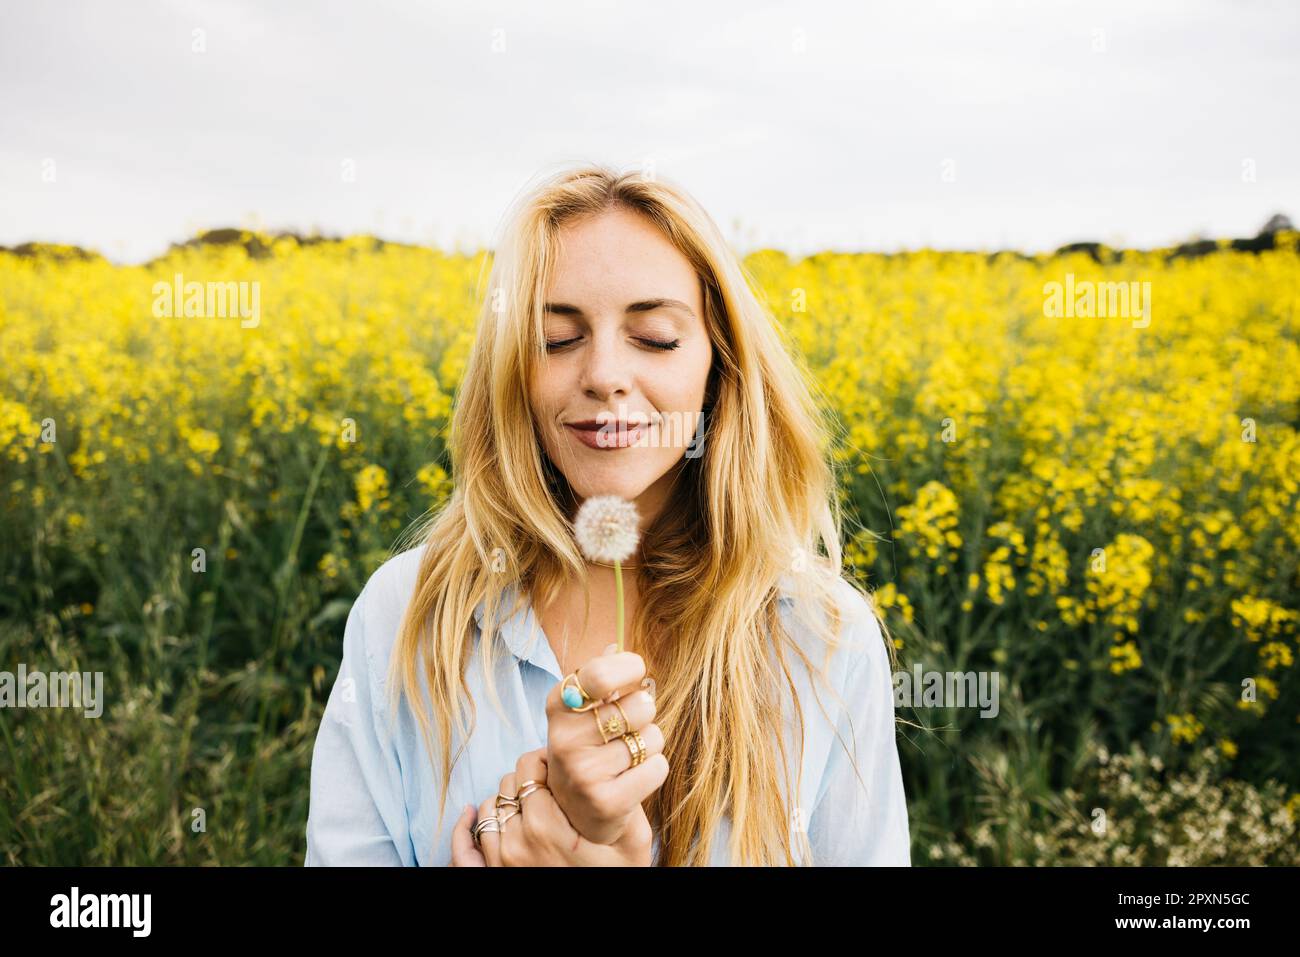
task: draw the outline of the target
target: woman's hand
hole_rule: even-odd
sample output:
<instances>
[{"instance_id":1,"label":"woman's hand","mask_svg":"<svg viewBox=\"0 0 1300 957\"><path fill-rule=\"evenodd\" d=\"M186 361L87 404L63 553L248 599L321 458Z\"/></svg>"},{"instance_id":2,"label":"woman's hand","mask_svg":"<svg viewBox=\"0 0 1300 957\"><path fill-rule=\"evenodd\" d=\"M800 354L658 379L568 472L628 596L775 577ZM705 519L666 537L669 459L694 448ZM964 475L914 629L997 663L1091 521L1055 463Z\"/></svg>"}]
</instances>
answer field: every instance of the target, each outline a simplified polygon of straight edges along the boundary
<instances>
[{"instance_id":1,"label":"woman's hand","mask_svg":"<svg viewBox=\"0 0 1300 957\"><path fill-rule=\"evenodd\" d=\"M642 803L662 785L669 771L662 732L653 721L656 711L653 695L642 687L647 674L643 657L633 652L611 653L605 653L578 668L577 681L592 699L600 700L617 693L617 705L611 702L582 712L572 711L561 699L562 682L553 687L547 699L548 739L547 754L551 792L576 831L596 844L614 844L637 818L645 819ZM637 731L644 743L645 759L632 767L632 749L621 736Z\"/></svg>"},{"instance_id":2,"label":"woman's hand","mask_svg":"<svg viewBox=\"0 0 1300 957\"><path fill-rule=\"evenodd\" d=\"M467 808L456 823L452 838L452 866L647 866L651 865L653 834L643 810L630 816L626 830L611 844L596 844L587 840L573 828L546 786L530 789L519 801L518 808L504 804L498 808L496 795L484 801L476 811ZM518 783L535 782L545 786L548 772L547 752L544 748L521 755L515 771L501 778L500 794L514 797L518 792ZM480 834L481 847L476 847L471 830L477 821L495 816L501 822L499 831L486 830Z\"/></svg>"}]
</instances>

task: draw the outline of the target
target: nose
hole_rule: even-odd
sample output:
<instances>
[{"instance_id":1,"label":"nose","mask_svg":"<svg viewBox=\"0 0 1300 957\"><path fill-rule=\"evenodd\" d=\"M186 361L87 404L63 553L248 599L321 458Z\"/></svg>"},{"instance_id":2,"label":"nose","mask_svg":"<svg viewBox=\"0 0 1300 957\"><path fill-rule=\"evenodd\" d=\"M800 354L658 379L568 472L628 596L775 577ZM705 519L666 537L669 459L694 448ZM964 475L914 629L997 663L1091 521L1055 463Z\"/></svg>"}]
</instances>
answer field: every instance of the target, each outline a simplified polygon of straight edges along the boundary
<instances>
[{"instance_id":1,"label":"nose","mask_svg":"<svg viewBox=\"0 0 1300 957\"><path fill-rule=\"evenodd\" d=\"M584 351L584 359L581 371L581 386L585 395L598 401L605 402L611 397L627 397L630 386L630 366L622 350L616 331L605 335L597 334L593 335L590 347Z\"/></svg>"}]
</instances>

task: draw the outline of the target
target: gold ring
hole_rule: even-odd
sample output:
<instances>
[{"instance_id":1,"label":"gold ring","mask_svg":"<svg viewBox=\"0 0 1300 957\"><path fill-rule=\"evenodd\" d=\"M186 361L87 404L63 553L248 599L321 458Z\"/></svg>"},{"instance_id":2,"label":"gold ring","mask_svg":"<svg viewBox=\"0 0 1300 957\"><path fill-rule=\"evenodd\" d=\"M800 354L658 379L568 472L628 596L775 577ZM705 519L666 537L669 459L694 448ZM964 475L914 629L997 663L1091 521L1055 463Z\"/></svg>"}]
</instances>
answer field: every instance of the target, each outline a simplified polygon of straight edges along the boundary
<instances>
[{"instance_id":1,"label":"gold ring","mask_svg":"<svg viewBox=\"0 0 1300 957\"><path fill-rule=\"evenodd\" d=\"M522 812L518 808L512 807L506 815L498 818L500 828L503 829L506 822L512 817Z\"/></svg>"},{"instance_id":2,"label":"gold ring","mask_svg":"<svg viewBox=\"0 0 1300 957\"><path fill-rule=\"evenodd\" d=\"M546 788L545 782L529 779L518 785L515 803L522 809L522 801L525 796L540 788Z\"/></svg>"},{"instance_id":3,"label":"gold ring","mask_svg":"<svg viewBox=\"0 0 1300 957\"><path fill-rule=\"evenodd\" d=\"M581 685L575 672L565 676L560 685L561 702L572 712L584 712L595 707L599 702L593 700ZM565 694L566 689L570 686L570 682L584 703L578 706L571 705Z\"/></svg>"},{"instance_id":4,"label":"gold ring","mask_svg":"<svg viewBox=\"0 0 1300 957\"><path fill-rule=\"evenodd\" d=\"M622 718L611 716L607 719L602 719L599 715L598 708L592 711L595 718L598 730L602 738L603 743L607 743L615 738L627 733L629 726L625 712L615 699L610 702L617 709Z\"/></svg>"},{"instance_id":5,"label":"gold ring","mask_svg":"<svg viewBox=\"0 0 1300 957\"><path fill-rule=\"evenodd\" d=\"M646 759L646 746L639 732L634 731L620 736L628 748L631 756L631 762L630 767L636 767Z\"/></svg>"},{"instance_id":6,"label":"gold ring","mask_svg":"<svg viewBox=\"0 0 1300 957\"><path fill-rule=\"evenodd\" d=\"M500 821L495 817L486 817L472 828L472 835L475 845L481 847L481 834L485 832L500 832Z\"/></svg>"}]
</instances>

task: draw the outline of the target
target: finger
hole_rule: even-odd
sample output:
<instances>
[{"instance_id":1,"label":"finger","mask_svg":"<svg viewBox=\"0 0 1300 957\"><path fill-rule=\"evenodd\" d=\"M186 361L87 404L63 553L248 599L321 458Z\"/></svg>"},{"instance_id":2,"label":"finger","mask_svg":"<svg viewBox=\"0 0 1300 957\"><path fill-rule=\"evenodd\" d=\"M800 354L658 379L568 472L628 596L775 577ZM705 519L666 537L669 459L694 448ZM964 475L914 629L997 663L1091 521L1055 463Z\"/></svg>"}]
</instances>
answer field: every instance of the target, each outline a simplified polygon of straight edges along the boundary
<instances>
[{"instance_id":1,"label":"finger","mask_svg":"<svg viewBox=\"0 0 1300 957\"><path fill-rule=\"evenodd\" d=\"M648 690L652 701L656 692L656 684L655 680L647 675L640 680L637 687ZM602 654L609 655L619 652L617 643L610 643L604 649ZM625 692L622 688L611 693L609 697L610 701L618 700Z\"/></svg>"},{"instance_id":2,"label":"finger","mask_svg":"<svg viewBox=\"0 0 1300 957\"><path fill-rule=\"evenodd\" d=\"M521 829L531 852L553 859L556 854L567 855L582 838L548 788L542 788L531 793L525 800L527 811L518 819L523 825Z\"/></svg>"},{"instance_id":3,"label":"finger","mask_svg":"<svg viewBox=\"0 0 1300 957\"><path fill-rule=\"evenodd\" d=\"M501 867L500 846L500 834L492 830L488 830L481 833L480 838L481 851L488 867ZM495 795L480 804L478 808L477 820L482 821L490 817L496 816L496 799Z\"/></svg>"},{"instance_id":4,"label":"finger","mask_svg":"<svg viewBox=\"0 0 1300 957\"><path fill-rule=\"evenodd\" d=\"M500 831L497 845L501 866L516 866L521 859L521 855L526 849L527 841L521 839L522 826L521 807L502 802L499 796L494 798L495 813L500 823ZM516 798L518 789L517 783L520 779L513 769L502 777L499 784L499 795L512 799Z\"/></svg>"},{"instance_id":5,"label":"finger","mask_svg":"<svg viewBox=\"0 0 1300 957\"><path fill-rule=\"evenodd\" d=\"M633 652L624 652L594 657L578 669L576 674L579 684L591 699L603 699L618 691L620 695L640 687L640 683L646 675L646 667L643 657ZM552 688L546 703L547 716L562 712L572 712L561 699L561 681Z\"/></svg>"},{"instance_id":6,"label":"finger","mask_svg":"<svg viewBox=\"0 0 1300 957\"><path fill-rule=\"evenodd\" d=\"M517 762L514 776L515 790L512 795L518 797L518 790L528 782L534 782L542 785L546 784L547 765L544 759L545 747L522 754ZM526 805L533 792L520 801L521 809Z\"/></svg>"},{"instance_id":7,"label":"finger","mask_svg":"<svg viewBox=\"0 0 1300 957\"><path fill-rule=\"evenodd\" d=\"M520 816L510 821L511 826L503 829L503 838L512 852L536 852L567 836L567 828L561 827L556 815L558 808L547 785L546 748L522 754L516 765L515 780L521 794L530 781L542 786L530 789L520 800ZM517 829L512 828L516 820L523 826Z\"/></svg>"},{"instance_id":8,"label":"finger","mask_svg":"<svg viewBox=\"0 0 1300 957\"><path fill-rule=\"evenodd\" d=\"M625 807L631 810L642 803L651 795L662 786L668 775L669 765L666 757L661 753L656 753L637 766L624 771L606 786L609 790L609 800L616 805Z\"/></svg>"},{"instance_id":9,"label":"finger","mask_svg":"<svg viewBox=\"0 0 1300 957\"><path fill-rule=\"evenodd\" d=\"M483 854L474 844L471 828L478 821L474 807L466 806L456 823L452 836L452 866L469 866L486 867L486 861Z\"/></svg>"},{"instance_id":10,"label":"finger","mask_svg":"<svg viewBox=\"0 0 1300 957\"><path fill-rule=\"evenodd\" d=\"M662 731L658 725L652 722L637 730L644 744L645 758L634 768L632 762L632 749L622 736L616 738L596 749L597 754L593 762L594 768L608 778L619 778L628 773L638 770L654 756L663 752L665 743Z\"/></svg>"},{"instance_id":11,"label":"finger","mask_svg":"<svg viewBox=\"0 0 1300 957\"><path fill-rule=\"evenodd\" d=\"M653 721L657 711L653 699L643 691L639 691L617 701L599 705L588 712L559 713L548 721L548 744L556 753L577 748L600 747L626 733L643 728ZM611 769L611 775L621 769Z\"/></svg>"},{"instance_id":12,"label":"finger","mask_svg":"<svg viewBox=\"0 0 1300 957\"><path fill-rule=\"evenodd\" d=\"M528 817L526 811L529 804L538 793L547 786L547 766L543 758L545 752L544 748L522 754L517 762L513 783L515 788L512 794L517 797L531 783L542 787L531 787L528 794L519 799L519 808L521 820L526 823Z\"/></svg>"}]
</instances>

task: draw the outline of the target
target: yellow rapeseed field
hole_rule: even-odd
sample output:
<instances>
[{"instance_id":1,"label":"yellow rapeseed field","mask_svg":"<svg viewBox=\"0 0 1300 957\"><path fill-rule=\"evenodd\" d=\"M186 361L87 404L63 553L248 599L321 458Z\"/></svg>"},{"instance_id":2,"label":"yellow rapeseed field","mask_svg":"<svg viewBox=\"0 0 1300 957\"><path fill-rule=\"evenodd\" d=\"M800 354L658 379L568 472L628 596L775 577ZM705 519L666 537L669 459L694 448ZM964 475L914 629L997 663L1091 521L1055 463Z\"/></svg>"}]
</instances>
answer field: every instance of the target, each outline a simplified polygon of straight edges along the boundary
<instances>
[{"instance_id":1,"label":"yellow rapeseed field","mask_svg":"<svg viewBox=\"0 0 1300 957\"><path fill-rule=\"evenodd\" d=\"M797 261L772 250L747 256L746 267L835 424L843 499L854 520L845 569L874 589L904 663L1002 672L1002 717L899 711L917 860L1017 863L1041 859L1119 862L1209 814L1132 797L1128 826L1103 840L1088 828L1092 806L1122 799L1104 777L1108 754L1139 755L1142 773L1226 788L1240 828L1195 843L1229 848L1201 862L1281 860L1300 815L1300 685L1295 677L1300 629L1300 265L1292 232L1271 251L1170 258L1168 250L1029 256L923 251L894 255L824 253ZM0 571L4 576L2 662L77 659L114 674L102 729L8 718L0 777L0 845L20 862L298 861L305 790L313 729L337 664L342 612L402 529L449 493L445 437L489 260L355 238L310 243L245 233L229 244L192 244L146 266L121 266L56 247L0 255ZM1051 288L1149 282L1149 317L1052 314ZM224 803L234 824L196 849L190 809ZM226 305L210 316L208 291L191 301L185 283L221 283ZM90 824L66 824L49 806L61 801L83 809ZM81 758L55 759L59 741L76 740ZM100 761L100 773L77 776L77 760ZM256 285L256 317L236 305Z\"/></svg>"}]
</instances>

